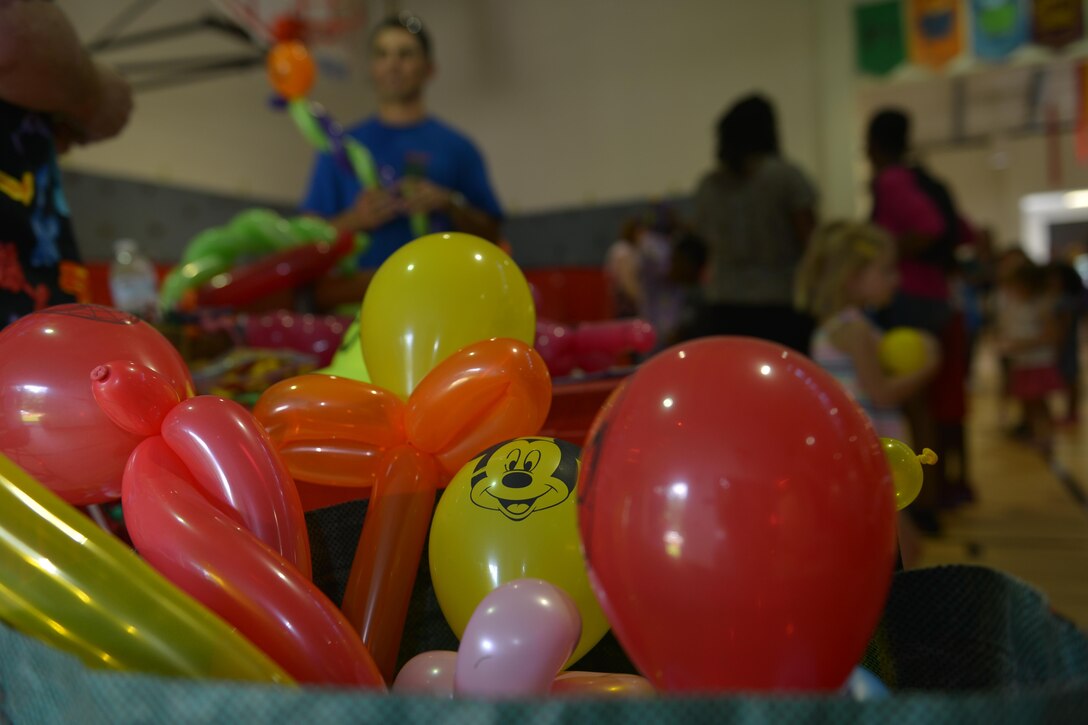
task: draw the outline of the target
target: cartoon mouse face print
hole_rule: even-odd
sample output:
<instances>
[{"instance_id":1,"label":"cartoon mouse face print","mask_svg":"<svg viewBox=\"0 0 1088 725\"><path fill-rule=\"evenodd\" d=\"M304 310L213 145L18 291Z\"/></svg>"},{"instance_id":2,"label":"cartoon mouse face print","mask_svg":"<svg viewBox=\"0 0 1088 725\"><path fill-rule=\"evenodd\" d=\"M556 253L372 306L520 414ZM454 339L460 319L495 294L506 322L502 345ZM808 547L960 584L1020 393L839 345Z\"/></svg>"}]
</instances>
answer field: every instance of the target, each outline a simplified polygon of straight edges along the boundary
<instances>
[{"instance_id":1,"label":"cartoon mouse face print","mask_svg":"<svg viewBox=\"0 0 1088 725\"><path fill-rule=\"evenodd\" d=\"M564 441L536 437L514 439L490 449L480 459L475 468L471 482L471 502L482 508L496 511L513 521L523 521L535 512L555 507L567 500L576 487L580 464L578 447Z\"/></svg>"}]
</instances>

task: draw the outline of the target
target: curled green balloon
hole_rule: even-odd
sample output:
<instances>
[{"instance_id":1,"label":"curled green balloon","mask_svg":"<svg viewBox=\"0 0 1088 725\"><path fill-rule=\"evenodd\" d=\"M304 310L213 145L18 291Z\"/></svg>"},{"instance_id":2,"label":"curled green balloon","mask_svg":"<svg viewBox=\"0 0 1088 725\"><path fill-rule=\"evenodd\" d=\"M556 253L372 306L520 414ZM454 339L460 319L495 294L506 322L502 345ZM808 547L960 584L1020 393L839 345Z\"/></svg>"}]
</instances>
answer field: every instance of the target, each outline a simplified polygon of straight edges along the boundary
<instances>
[{"instance_id":1,"label":"curled green balloon","mask_svg":"<svg viewBox=\"0 0 1088 725\"><path fill-rule=\"evenodd\" d=\"M915 500L920 492L923 484L923 475L922 464L933 465L938 461L937 455L926 447L921 455L916 455L908 445L898 440L890 438L880 438L881 445L893 477L897 510L902 510Z\"/></svg>"},{"instance_id":2,"label":"curled green balloon","mask_svg":"<svg viewBox=\"0 0 1088 725\"><path fill-rule=\"evenodd\" d=\"M326 135L310 106L310 102L302 98L296 98L288 102L287 106L289 114L305 140L321 152L329 151L330 145Z\"/></svg>"},{"instance_id":3,"label":"curled green balloon","mask_svg":"<svg viewBox=\"0 0 1088 725\"><path fill-rule=\"evenodd\" d=\"M291 678L275 663L214 614L176 588L128 548L39 483L4 456L0 454L0 617L18 630L75 655L91 667L175 676L291 683Z\"/></svg>"},{"instance_id":4,"label":"curled green balloon","mask_svg":"<svg viewBox=\"0 0 1088 725\"><path fill-rule=\"evenodd\" d=\"M180 263L167 274L160 289L159 300L160 309L167 310L176 308L188 290L197 288L218 275L231 270L241 257L269 254L316 241L333 241L337 235L335 228L321 219L310 217L286 219L267 209L251 209L239 213L226 225L205 230L193 238L182 255Z\"/></svg>"},{"instance_id":5,"label":"curled green balloon","mask_svg":"<svg viewBox=\"0 0 1088 725\"><path fill-rule=\"evenodd\" d=\"M301 241L315 241L311 239L300 239L289 222L274 212L262 209L253 209L238 213L227 226L227 233L232 237L231 250L235 257L245 254L258 254L279 251L295 245Z\"/></svg>"}]
</instances>

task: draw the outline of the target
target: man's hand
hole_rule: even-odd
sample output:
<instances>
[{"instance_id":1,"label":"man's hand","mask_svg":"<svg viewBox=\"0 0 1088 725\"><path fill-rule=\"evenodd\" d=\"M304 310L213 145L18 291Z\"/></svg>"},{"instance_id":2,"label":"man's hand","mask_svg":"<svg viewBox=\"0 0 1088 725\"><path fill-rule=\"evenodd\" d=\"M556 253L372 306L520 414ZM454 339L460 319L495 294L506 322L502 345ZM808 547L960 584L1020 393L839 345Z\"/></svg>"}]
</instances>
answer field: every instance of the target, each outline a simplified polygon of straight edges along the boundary
<instances>
[{"instance_id":1,"label":"man's hand","mask_svg":"<svg viewBox=\"0 0 1088 725\"><path fill-rule=\"evenodd\" d=\"M131 89L128 83L112 69L102 65L96 65L96 92L93 100L80 115L57 113L53 119L54 137L58 152L63 153L73 145L80 145L109 139L119 134L127 124L133 107Z\"/></svg>"},{"instance_id":2,"label":"man's hand","mask_svg":"<svg viewBox=\"0 0 1088 725\"><path fill-rule=\"evenodd\" d=\"M399 215L403 212L403 205L401 201L384 188L364 189L357 197L351 211L352 225L356 230L369 232L384 225Z\"/></svg>"},{"instance_id":3,"label":"man's hand","mask_svg":"<svg viewBox=\"0 0 1088 725\"><path fill-rule=\"evenodd\" d=\"M89 143L111 138L120 133L127 124L133 108L133 104L131 88L127 81L111 68L100 64L96 64L99 88L98 101L93 111L81 124L82 138L78 139L81 143Z\"/></svg>"},{"instance_id":4,"label":"man's hand","mask_svg":"<svg viewBox=\"0 0 1088 725\"><path fill-rule=\"evenodd\" d=\"M398 187L407 212L411 214L419 213L428 214L433 211L448 211L451 204L452 194L450 190L440 186L426 179L418 178L406 178L401 181Z\"/></svg>"}]
</instances>

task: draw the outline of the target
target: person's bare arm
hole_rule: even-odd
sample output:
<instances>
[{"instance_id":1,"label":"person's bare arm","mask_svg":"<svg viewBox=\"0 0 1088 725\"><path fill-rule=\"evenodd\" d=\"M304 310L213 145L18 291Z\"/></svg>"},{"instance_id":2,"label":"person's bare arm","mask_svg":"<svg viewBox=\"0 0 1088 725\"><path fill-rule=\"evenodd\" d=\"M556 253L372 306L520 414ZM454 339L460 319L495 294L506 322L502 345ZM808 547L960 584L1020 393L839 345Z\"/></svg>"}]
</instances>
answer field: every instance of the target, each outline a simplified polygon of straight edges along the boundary
<instances>
[{"instance_id":1,"label":"person's bare arm","mask_svg":"<svg viewBox=\"0 0 1088 725\"><path fill-rule=\"evenodd\" d=\"M97 141L116 135L124 126L131 110L131 94L128 84L112 70L95 63L81 45L78 37L64 13L52 3L35 0L0 0L0 98L21 107L59 116L78 142Z\"/></svg>"}]
</instances>

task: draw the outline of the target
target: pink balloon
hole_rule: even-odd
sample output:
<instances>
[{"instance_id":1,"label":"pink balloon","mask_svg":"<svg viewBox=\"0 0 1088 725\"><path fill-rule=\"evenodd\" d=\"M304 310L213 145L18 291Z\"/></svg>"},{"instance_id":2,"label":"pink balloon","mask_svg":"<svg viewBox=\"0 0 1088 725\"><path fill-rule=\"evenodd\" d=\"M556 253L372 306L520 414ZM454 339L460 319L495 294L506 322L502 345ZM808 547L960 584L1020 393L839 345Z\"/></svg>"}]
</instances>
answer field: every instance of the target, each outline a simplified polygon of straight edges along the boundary
<instances>
[{"instance_id":1,"label":"pink balloon","mask_svg":"<svg viewBox=\"0 0 1088 725\"><path fill-rule=\"evenodd\" d=\"M550 691L552 695L610 697L645 696L654 694L654 688L646 678L636 675L588 672L569 671L556 676Z\"/></svg>"},{"instance_id":2,"label":"pink balloon","mask_svg":"<svg viewBox=\"0 0 1088 725\"><path fill-rule=\"evenodd\" d=\"M137 552L169 580L233 626L300 682L365 686L385 689L382 677L364 644L340 611L299 570L209 501L181 458L158 436L147 439L134 450L124 473L122 486L125 520Z\"/></svg>"},{"instance_id":3,"label":"pink balloon","mask_svg":"<svg viewBox=\"0 0 1088 725\"><path fill-rule=\"evenodd\" d=\"M320 367L327 366L335 355L345 331L351 322L351 318L331 315L324 316L281 311L261 315L239 316L238 321L244 324L244 341L247 346L258 348L285 348L314 355Z\"/></svg>"},{"instance_id":4,"label":"pink balloon","mask_svg":"<svg viewBox=\"0 0 1088 725\"><path fill-rule=\"evenodd\" d=\"M538 320L536 325L535 348L554 377L561 377L569 374L575 368L574 345L574 339L573 330L569 327L549 320Z\"/></svg>"},{"instance_id":5,"label":"pink balloon","mask_svg":"<svg viewBox=\"0 0 1088 725\"><path fill-rule=\"evenodd\" d=\"M639 319L624 319L596 322L589 322L580 324L574 333L573 348L578 366L586 372L594 372L611 367L620 355L626 352L646 353L653 349L656 342L656 335L651 324Z\"/></svg>"},{"instance_id":6,"label":"pink balloon","mask_svg":"<svg viewBox=\"0 0 1088 725\"><path fill-rule=\"evenodd\" d=\"M181 403L168 413L162 427L162 435L167 445L185 462L199 488L217 507L298 568L307 578L311 577L311 558L303 508L294 482L272 445L267 434L250 412L237 403L213 396L200 396Z\"/></svg>"},{"instance_id":7,"label":"pink balloon","mask_svg":"<svg viewBox=\"0 0 1088 725\"><path fill-rule=\"evenodd\" d=\"M572 653L581 633L581 624L575 604L563 590L541 579L519 579L508 582L491 591L476 608L462 636L455 669L454 691L459 696L502 698L535 696L547 694L557 674Z\"/></svg>"},{"instance_id":8,"label":"pink balloon","mask_svg":"<svg viewBox=\"0 0 1088 725\"><path fill-rule=\"evenodd\" d=\"M454 693L454 681L457 653L450 651L428 651L415 656L406 663L397 675L392 687L393 692L399 694L423 694L453 699Z\"/></svg>"}]
</instances>

